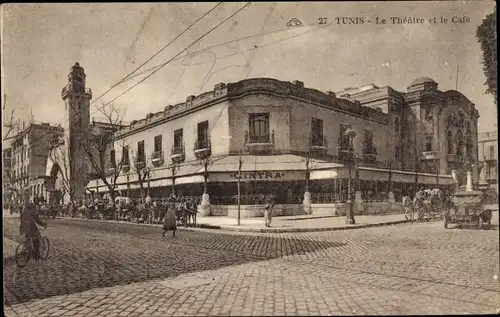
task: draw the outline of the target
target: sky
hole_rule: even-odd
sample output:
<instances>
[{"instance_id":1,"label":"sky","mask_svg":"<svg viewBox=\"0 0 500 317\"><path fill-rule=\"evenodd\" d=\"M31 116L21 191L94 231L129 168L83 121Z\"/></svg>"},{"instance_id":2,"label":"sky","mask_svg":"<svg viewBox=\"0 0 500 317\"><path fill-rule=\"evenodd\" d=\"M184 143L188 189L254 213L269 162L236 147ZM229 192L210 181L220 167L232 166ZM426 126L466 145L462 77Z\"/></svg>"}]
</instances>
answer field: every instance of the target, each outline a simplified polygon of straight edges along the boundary
<instances>
[{"instance_id":1,"label":"sky","mask_svg":"<svg viewBox=\"0 0 500 317\"><path fill-rule=\"evenodd\" d=\"M494 11L495 2L489 1L457 1L427 2L316 2L253 3L196 43L153 75L112 103L124 114L125 122L144 117L150 112L160 111L167 105L185 101L187 96L209 91L219 82L236 82L245 78L268 77L286 81L301 80L306 87L324 91L340 91L347 87L355 87L373 83L403 91L418 77L425 76L438 81L440 90L458 89L474 103L480 114L479 132L495 130L497 117L493 96L485 94L485 78L481 65L482 53L475 34L477 27L488 14ZM139 75L120 84L100 99L95 99L152 56L217 3L27 4L2 4L1 28L2 62L2 91L7 97L3 119L15 108L14 119L29 121L32 113L35 122L64 123L64 105L59 93L67 83L67 74L74 63L78 61L87 73L87 87L92 89L94 99L91 108L91 117L103 118L98 109L152 72L141 72L167 62L207 32L246 4L242 2L223 3L138 71ZM424 24L392 24L390 17L425 18ZM364 24L338 24L336 17L363 17ZM287 22L295 17L303 24L299 27L287 27ZM429 23L434 16L438 22L444 17L448 19L446 23ZM453 16L462 18L466 23L452 23ZM387 24L375 24L377 18L386 20ZM326 18L326 24L319 24L321 18Z\"/></svg>"}]
</instances>

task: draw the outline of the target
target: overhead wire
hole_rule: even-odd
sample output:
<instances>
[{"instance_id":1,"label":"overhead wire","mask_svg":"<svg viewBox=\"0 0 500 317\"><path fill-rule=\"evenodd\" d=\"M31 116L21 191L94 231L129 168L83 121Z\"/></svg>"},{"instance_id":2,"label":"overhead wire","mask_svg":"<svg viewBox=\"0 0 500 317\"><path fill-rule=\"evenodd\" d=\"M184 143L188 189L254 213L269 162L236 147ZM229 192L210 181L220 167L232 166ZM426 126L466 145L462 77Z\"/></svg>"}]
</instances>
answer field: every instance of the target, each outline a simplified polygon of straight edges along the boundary
<instances>
[{"instance_id":1,"label":"overhead wire","mask_svg":"<svg viewBox=\"0 0 500 317\"><path fill-rule=\"evenodd\" d=\"M107 106L131 90L152 76L161 69L167 65L174 59L172 58L164 63L153 72L133 85L116 97L110 101L101 106L95 111L90 114L94 114ZM210 30L204 34L175 56L173 57L175 58L177 57L206 36L212 32L224 23L233 17L249 5L252 3L250 2L245 5L245 6L241 8ZM35 141L41 140L44 136L49 134L51 132L47 132L34 140ZM58 124L65 123L72 119L76 114L68 119ZM34 143L34 145L32 141L33 146L40 143ZM208 12L210 12L215 8L213 8ZM206 16L207 12L204 16ZM200 19L196 20L199 21Z\"/></svg>"}]
</instances>

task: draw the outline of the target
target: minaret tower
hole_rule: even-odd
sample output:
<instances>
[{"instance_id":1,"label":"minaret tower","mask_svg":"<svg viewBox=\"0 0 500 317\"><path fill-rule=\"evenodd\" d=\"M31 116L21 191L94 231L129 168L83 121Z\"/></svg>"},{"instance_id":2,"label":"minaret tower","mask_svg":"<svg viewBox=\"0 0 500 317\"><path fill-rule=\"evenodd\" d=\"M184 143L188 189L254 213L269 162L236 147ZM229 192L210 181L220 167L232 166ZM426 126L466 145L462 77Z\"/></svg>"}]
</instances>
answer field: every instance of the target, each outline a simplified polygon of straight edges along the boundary
<instances>
[{"instance_id":1,"label":"minaret tower","mask_svg":"<svg viewBox=\"0 0 500 317\"><path fill-rule=\"evenodd\" d=\"M86 75L83 68L76 62L71 68L68 77L68 84L62 89L61 96L65 104L65 117L66 121L64 125L66 156L69 160L69 178L74 186L74 199L79 200L84 199L85 188L87 181L88 174L87 155L82 144L83 141L88 139L87 134L91 132L90 119L90 101L92 97L91 89L86 89Z\"/></svg>"}]
</instances>

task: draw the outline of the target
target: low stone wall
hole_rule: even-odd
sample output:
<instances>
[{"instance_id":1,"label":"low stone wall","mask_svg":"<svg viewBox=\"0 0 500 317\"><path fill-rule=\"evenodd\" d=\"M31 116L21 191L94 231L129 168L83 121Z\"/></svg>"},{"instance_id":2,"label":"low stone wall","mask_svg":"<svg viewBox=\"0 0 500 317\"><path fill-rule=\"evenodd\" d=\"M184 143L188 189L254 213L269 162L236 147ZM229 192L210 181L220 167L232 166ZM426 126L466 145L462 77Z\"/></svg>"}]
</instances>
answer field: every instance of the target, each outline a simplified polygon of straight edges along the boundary
<instances>
[{"instance_id":1,"label":"low stone wall","mask_svg":"<svg viewBox=\"0 0 500 317\"><path fill-rule=\"evenodd\" d=\"M359 212L355 209L355 215L380 215L395 214L399 214L404 213L404 209L402 203L398 202L391 204L388 202L371 202L369 203L363 202L363 211ZM340 210L341 211L335 215L341 216L345 216L347 212L347 204L344 209Z\"/></svg>"},{"instance_id":2,"label":"low stone wall","mask_svg":"<svg viewBox=\"0 0 500 317\"><path fill-rule=\"evenodd\" d=\"M303 215L310 214L314 216L345 216L348 210L348 205L345 203L336 203L332 204L311 204L307 211L302 204L276 204L273 211L273 216L284 216ZM401 202L396 202L391 206L389 202L372 202L370 203L363 203L363 209L360 213L355 206L355 215L379 215L405 213ZM209 216L227 216L230 218L237 218L238 212L238 205L211 205L210 208ZM266 205L240 205L240 218L250 218L263 217Z\"/></svg>"},{"instance_id":3,"label":"low stone wall","mask_svg":"<svg viewBox=\"0 0 500 317\"><path fill-rule=\"evenodd\" d=\"M401 202L397 202L391 205L389 202L376 202L366 203L362 203L363 209L361 212L357 209L355 204L355 209L354 213L357 215L379 215L392 214L405 213ZM312 215L319 216L344 216L348 211L349 206L345 203L337 203L333 204L312 204L310 208L311 208Z\"/></svg>"},{"instance_id":4,"label":"low stone wall","mask_svg":"<svg viewBox=\"0 0 500 317\"><path fill-rule=\"evenodd\" d=\"M284 216L301 215L306 214L302 206L297 204L276 204L273 210L273 216ZM238 205L210 205L210 216L227 216L231 218L238 218ZM248 218L263 217L266 205L240 205L240 218Z\"/></svg>"}]
</instances>

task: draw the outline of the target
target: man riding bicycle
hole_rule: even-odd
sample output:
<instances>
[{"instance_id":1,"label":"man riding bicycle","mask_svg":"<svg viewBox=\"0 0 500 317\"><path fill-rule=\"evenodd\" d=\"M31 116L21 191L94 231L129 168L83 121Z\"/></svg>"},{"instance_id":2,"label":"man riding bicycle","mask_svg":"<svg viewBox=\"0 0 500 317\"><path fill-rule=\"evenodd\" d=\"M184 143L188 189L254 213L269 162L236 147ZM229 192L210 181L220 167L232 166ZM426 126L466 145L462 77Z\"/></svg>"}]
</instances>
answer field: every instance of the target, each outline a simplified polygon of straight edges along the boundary
<instances>
[{"instance_id":1,"label":"man riding bicycle","mask_svg":"<svg viewBox=\"0 0 500 317\"><path fill-rule=\"evenodd\" d=\"M38 224L46 228L47 224L41 220L35 204L29 201L29 192L25 196L25 204L23 209L21 213L21 217L20 234L25 236L26 239L32 239L35 251L35 258L38 259L40 254L39 252L40 248L40 233L37 224Z\"/></svg>"}]
</instances>

